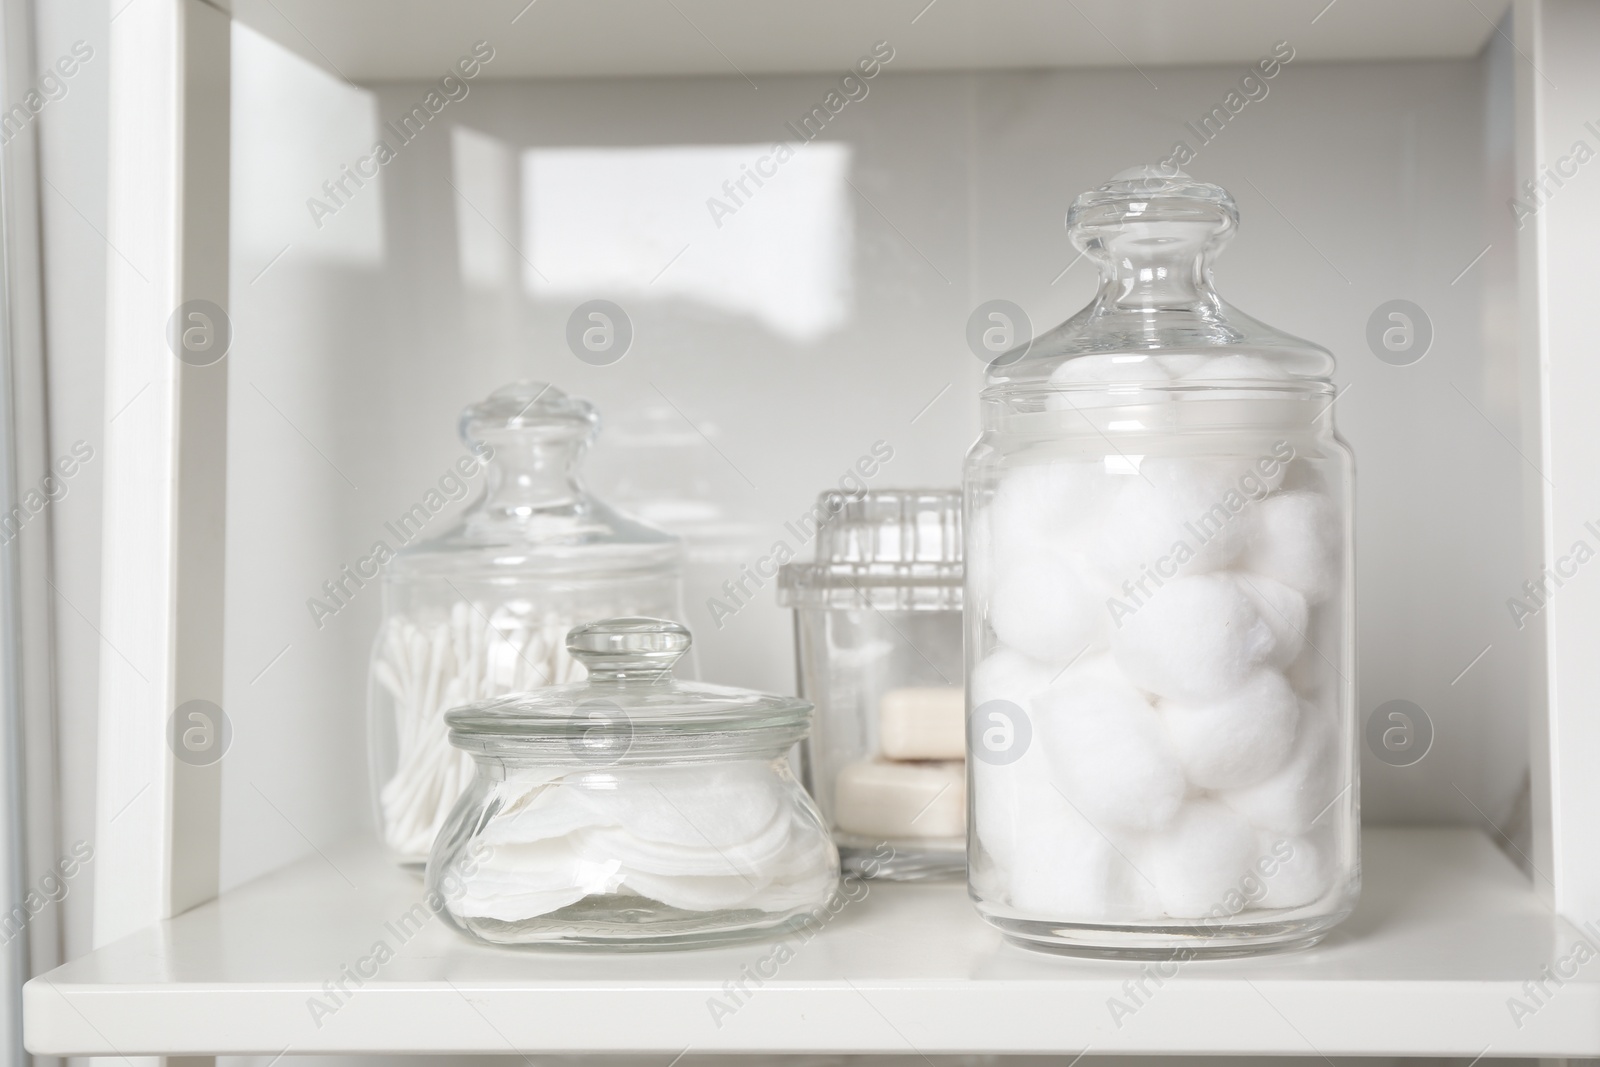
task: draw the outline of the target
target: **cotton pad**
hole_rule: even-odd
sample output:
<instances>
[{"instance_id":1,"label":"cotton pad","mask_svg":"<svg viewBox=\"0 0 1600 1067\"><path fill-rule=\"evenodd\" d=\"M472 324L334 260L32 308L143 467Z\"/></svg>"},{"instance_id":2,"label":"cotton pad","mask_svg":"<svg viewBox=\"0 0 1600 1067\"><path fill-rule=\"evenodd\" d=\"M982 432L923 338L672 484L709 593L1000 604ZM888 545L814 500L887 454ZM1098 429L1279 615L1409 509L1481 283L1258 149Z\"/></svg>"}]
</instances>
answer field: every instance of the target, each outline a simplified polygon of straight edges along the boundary
<instances>
[{"instance_id":1,"label":"cotton pad","mask_svg":"<svg viewBox=\"0 0 1600 1067\"><path fill-rule=\"evenodd\" d=\"M1241 561L1242 569L1272 578L1299 591L1312 605L1332 595L1338 578L1337 545L1342 537L1340 520L1330 498L1322 494L1308 491L1293 491L1273 495L1258 505L1251 545Z\"/></svg>"},{"instance_id":2,"label":"cotton pad","mask_svg":"<svg viewBox=\"0 0 1600 1067\"><path fill-rule=\"evenodd\" d=\"M1256 828L1290 836L1306 833L1319 816L1338 821L1338 813L1325 815L1349 785L1341 780L1342 761L1338 757L1337 740L1332 713L1302 700L1294 743L1283 766L1260 782L1244 788L1219 792L1217 797L1247 819Z\"/></svg>"},{"instance_id":3,"label":"cotton pad","mask_svg":"<svg viewBox=\"0 0 1600 1067\"><path fill-rule=\"evenodd\" d=\"M1228 915L1230 894L1237 894L1256 856L1256 834L1241 816L1214 800L1199 798L1186 803L1166 829L1150 836L1141 850L1136 864L1152 883L1165 913L1175 918L1198 919L1217 914Z\"/></svg>"},{"instance_id":4,"label":"cotton pad","mask_svg":"<svg viewBox=\"0 0 1600 1067\"><path fill-rule=\"evenodd\" d=\"M562 837L578 829L609 824L611 818L588 802L586 791L576 784L566 784L561 778L537 784L516 780L499 783L496 790L500 797L491 799L485 810L494 810L496 798L502 803L481 829L480 840L491 847L503 844L521 844Z\"/></svg>"},{"instance_id":5,"label":"cotton pad","mask_svg":"<svg viewBox=\"0 0 1600 1067\"><path fill-rule=\"evenodd\" d=\"M1308 834L1289 837L1265 831L1258 832L1258 870L1262 870L1265 893L1259 901L1259 907L1275 909L1299 907L1320 900L1332 887L1336 870L1336 858L1332 831L1330 827L1317 829Z\"/></svg>"},{"instance_id":6,"label":"cotton pad","mask_svg":"<svg viewBox=\"0 0 1600 1067\"><path fill-rule=\"evenodd\" d=\"M1049 552L1034 549L995 561L996 576L988 604L988 620L998 640L1039 660L1059 664L1070 660L1103 638L1107 615L1101 593L1074 562Z\"/></svg>"},{"instance_id":7,"label":"cotton pad","mask_svg":"<svg viewBox=\"0 0 1600 1067\"><path fill-rule=\"evenodd\" d=\"M1241 587L1273 633L1274 648L1268 662L1279 669L1286 668L1298 658L1306 643L1309 621L1308 603L1300 592L1267 576L1241 573L1236 575Z\"/></svg>"},{"instance_id":8,"label":"cotton pad","mask_svg":"<svg viewBox=\"0 0 1600 1067\"><path fill-rule=\"evenodd\" d=\"M1194 703L1166 700L1157 705L1170 747L1178 759L1190 784L1201 789L1229 789L1251 785L1266 778L1283 765L1293 741L1299 712L1297 698L1282 674L1274 670L1258 670L1237 689L1220 698Z\"/></svg>"},{"instance_id":9,"label":"cotton pad","mask_svg":"<svg viewBox=\"0 0 1600 1067\"><path fill-rule=\"evenodd\" d=\"M724 847L750 841L769 825L786 802L780 783L763 762L752 762L697 765L629 767L569 776L568 781L581 777L587 800L611 822L642 838L694 847Z\"/></svg>"},{"instance_id":10,"label":"cotton pad","mask_svg":"<svg viewBox=\"0 0 1600 1067\"><path fill-rule=\"evenodd\" d=\"M1260 506L1239 483L1253 469L1247 464L1221 460L1145 457L1134 475L1119 476L1121 486L1110 500L1090 557L1097 572L1123 596L1132 595L1123 583L1137 584L1144 578L1148 589L1158 588L1157 581L1218 570L1232 565L1248 544L1254 510Z\"/></svg>"},{"instance_id":11,"label":"cotton pad","mask_svg":"<svg viewBox=\"0 0 1600 1067\"><path fill-rule=\"evenodd\" d=\"M1099 828L1152 829L1166 824L1181 805L1186 788L1181 767L1169 749L1156 713L1143 696L1125 682L1074 677L1066 678L1034 697L1036 744L1043 744L1062 792L1077 810Z\"/></svg>"},{"instance_id":12,"label":"cotton pad","mask_svg":"<svg viewBox=\"0 0 1600 1067\"><path fill-rule=\"evenodd\" d=\"M1134 686L1170 699L1191 702L1213 700L1240 686L1255 669L1272 658L1275 644L1271 628L1231 575L1214 574L1171 580L1112 631L1111 647L1124 674Z\"/></svg>"}]
</instances>

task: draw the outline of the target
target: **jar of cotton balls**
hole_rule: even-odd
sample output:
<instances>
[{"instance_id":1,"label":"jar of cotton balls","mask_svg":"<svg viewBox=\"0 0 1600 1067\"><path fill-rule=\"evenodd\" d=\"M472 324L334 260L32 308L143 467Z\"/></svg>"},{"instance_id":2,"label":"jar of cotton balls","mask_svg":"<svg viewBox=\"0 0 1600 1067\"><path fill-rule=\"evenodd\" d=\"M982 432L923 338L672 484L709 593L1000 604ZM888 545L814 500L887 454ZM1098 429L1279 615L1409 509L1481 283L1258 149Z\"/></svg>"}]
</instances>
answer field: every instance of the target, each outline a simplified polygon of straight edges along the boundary
<instances>
[{"instance_id":1,"label":"jar of cotton balls","mask_svg":"<svg viewBox=\"0 0 1600 1067\"><path fill-rule=\"evenodd\" d=\"M681 549L678 538L615 512L583 490L576 475L579 462L598 428L594 406L543 382L515 382L463 410L459 432L469 451L450 466L448 486L464 497L473 481L483 482L481 495L452 526L427 540L420 537L432 512L447 506L441 493L384 524L382 538L357 566L383 563L383 618L372 649L368 693L369 761L376 821L389 852L401 864L421 871L439 829L473 775L471 758L449 745L444 717L447 709L511 692L579 680L584 668L565 651L564 638L571 626L594 618L632 614L673 615L680 610Z\"/></svg>"},{"instance_id":2,"label":"jar of cotton balls","mask_svg":"<svg viewBox=\"0 0 1600 1067\"><path fill-rule=\"evenodd\" d=\"M804 779L832 826L846 869L865 876L902 880L959 877L964 873L967 801L962 636L961 493L954 489L882 489L853 493L823 492L812 512L817 523L815 561L784 563L779 574L779 604L794 607L799 692L816 703L816 726L802 751Z\"/></svg>"},{"instance_id":3,"label":"jar of cotton balls","mask_svg":"<svg viewBox=\"0 0 1600 1067\"><path fill-rule=\"evenodd\" d=\"M472 758L475 774L435 843L425 878L445 920L473 937L493 944L628 948L680 948L771 936L827 921L840 874L839 858L818 811L788 767L787 751L809 732L811 705L802 700L674 679L672 666L691 646L683 626L661 619L620 617L577 627L567 636L566 649L587 669L587 681L517 694L452 710L447 714L451 743Z\"/></svg>"},{"instance_id":4,"label":"jar of cotton balls","mask_svg":"<svg viewBox=\"0 0 1600 1067\"><path fill-rule=\"evenodd\" d=\"M1322 348L1266 326L1226 305L1212 287L1211 260L1239 223L1228 192L1167 168L1143 167L1079 197L1067 215L1071 239L1101 268L1101 287L1090 305L1036 341L993 360L981 399L982 433L966 463L968 720L973 820L969 830L969 887L984 917L1021 945L1117 957L1219 955L1312 944L1350 912L1359 888L1352 623L1351 456L1333 430L1333 358Z\"/></svg>"}]
</instances>

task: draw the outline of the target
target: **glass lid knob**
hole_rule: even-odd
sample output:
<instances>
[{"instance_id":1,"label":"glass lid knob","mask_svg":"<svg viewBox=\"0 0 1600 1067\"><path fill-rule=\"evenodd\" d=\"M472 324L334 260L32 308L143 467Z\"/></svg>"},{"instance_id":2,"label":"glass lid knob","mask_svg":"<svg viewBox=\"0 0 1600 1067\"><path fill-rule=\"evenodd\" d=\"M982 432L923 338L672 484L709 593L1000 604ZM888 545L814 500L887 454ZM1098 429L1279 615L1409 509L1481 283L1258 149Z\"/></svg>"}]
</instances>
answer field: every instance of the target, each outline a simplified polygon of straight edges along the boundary
<instances>
[{"instance_id":1,"label":"glass lid knob","mask_svg":"<svg viewBox=\"0 0 1600 1067\"><path fill-rule=\"evenodd\" d=\"M671 620L647 617L623 617L596 621L578 626L568 632L566 646L568 652L584 666L593 680L614 679L633 674L647 674L658 678L670 674L675 663L691 646L692 638L688 628Z\"/></svg>"}]
</instances>

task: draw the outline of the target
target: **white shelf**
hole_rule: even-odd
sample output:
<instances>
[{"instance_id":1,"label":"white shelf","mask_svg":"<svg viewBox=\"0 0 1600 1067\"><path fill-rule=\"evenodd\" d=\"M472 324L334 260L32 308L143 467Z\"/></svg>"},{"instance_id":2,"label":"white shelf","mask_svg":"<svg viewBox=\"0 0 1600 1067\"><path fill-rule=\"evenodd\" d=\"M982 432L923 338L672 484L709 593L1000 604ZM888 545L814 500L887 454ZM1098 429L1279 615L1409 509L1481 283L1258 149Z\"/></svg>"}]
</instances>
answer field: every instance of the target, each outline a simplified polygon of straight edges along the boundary
<instances>
[{"instance_id":1,"label":"white shelf","mask_svg":"<svg viewBox=\"0 0 1600 1067\"><path fill-rule=\"evenodd\" d=\"M1365 837L1366 889L1358 912L1320 947L1300 954L1186 965L1117 1026L1107 1004L1141 966L1042 955L1010 946L976 917L960 885L873 885L866 899L849 906L733 1014L714 1022L707 1002L772 948L759 944L711 951L602 955L488 949L470 943L433 920L403 944L392 925L419 899L420 885L365 846L302 862L34 979L25 988L25 1035L33 1052L70 1055L361 1052L498 1053L508 1052L853 1052L1200 1053L1585 1056L1600 1055L1600 962L1585 966L1517 1025L1508 998L1528 999L1522 984L1570 953L1580 933L1541 906L1531 886L1484 836L1463 829L1378 829ZM396 956L332 1014L315 1021L308 1003L383 940Z\"/></svg>"},{"instance_id":2,"label":"white shelf","mask_svg":"<svg viewBox=\"0 0 1600 1067\"><path fill-rule=\"evenodd\" d=\"M437 80L479 39L491 43L496 53L485 77L577 77L720 74L735 78L788 73L843 74L880 39L895 46L894 71L1252 64L1282 39L1293 44L1298 61L1461 58L1478 55L1510 0L1338 0L1144 0L1078 0L1073 4L1012 0L897 0L887 3L824 0L803 4L751 4L743 0L613 0L602 5L489 0L230 0L235 17L315 64L357 82L410 79Z\"/></svg>"}]
</instances>

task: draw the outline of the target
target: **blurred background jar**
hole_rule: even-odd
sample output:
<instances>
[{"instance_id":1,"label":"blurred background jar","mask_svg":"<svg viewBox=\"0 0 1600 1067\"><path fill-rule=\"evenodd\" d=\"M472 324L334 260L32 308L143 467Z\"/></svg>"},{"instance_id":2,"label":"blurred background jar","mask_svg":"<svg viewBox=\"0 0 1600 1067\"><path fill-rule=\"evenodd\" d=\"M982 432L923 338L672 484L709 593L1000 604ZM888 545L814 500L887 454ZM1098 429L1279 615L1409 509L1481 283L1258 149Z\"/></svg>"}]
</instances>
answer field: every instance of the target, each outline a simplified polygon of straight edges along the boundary
<instances>
[{"instance_id":1,"label":"blurred background jar","mask_svg":"<svg viewBox=\"0 0 1600 1067\"><path fill-rule=\"evenodd\" d=\"M1261 324L1226 305L1212 288L1211 259L1238 225L1238 210L1226 191L1170 170L1145 166L1079 197L1067 217L1073 242L1101 267L1102 285L1092 304L1055 329L992 363L981 399L982 434L968 455L965 482L969 537L967 640L973 806L969 853L971 892L984 916L1014 940L1036 947L1117 955L1236 952L1313 943L1351 911L1359 886L1354 700L1351 455L1333 430L1333 358L1324 349Z\"/></svg>"},{"instance_id":2,"label":"blurred background jar","mask_svg":"<svg viewBox=\"0 0 1600 1067\"><path fill-rule=\"evenodd\" d=\"M594 406L543 382L515 382L462 411L461 438L487 468L484 495L442 536L402 548L384 568L384 618L373 645L368 692L369 765L377 821L384 843L399 863L421 868L446 816L472 777L471 759L448 744L445 710L502 694L580 680L585 672L564 648L568 629L593 619L626 615L674 615L680 611L681 552L678 538L617 513L583 491L577 469L599 426Z\"/></svg>"},{"instance_id":3,"label":"blurred background jar","mask_svg":"<svg viewBox=\"0 0 1600 1067\"><path fill-rule=\"evenodd\" d=\"M814 563L786 563L780 570L779 604L794 608L800 693L816 705L816 727L802 751L803 778L833 829L846 870L894 880L957 876L965 869L966 784L962 654L962 555L960 493L955 490L879 490L856 494L824 492L813 511L818 523Z\"/></svg>"}]
</instances>

